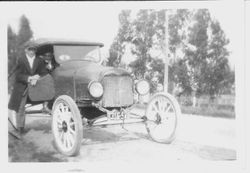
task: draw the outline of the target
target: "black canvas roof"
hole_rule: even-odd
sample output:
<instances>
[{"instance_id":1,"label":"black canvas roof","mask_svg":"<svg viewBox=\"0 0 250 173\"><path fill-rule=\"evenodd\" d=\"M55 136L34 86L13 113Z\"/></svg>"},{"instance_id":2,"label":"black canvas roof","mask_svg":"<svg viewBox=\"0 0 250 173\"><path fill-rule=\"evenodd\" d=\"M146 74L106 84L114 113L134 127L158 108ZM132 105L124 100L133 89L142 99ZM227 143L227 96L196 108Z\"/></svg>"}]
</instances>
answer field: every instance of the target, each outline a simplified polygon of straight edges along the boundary
<instances>
[{"instance_id":1,"label":"black canvas roof","mask_svg":"<svg viewBox=\"0 0 250 173\"><path fill-rule=\"evenodd\" d=\"M25 47L39 47L45 45L77 45L92 46L96 46L94 45L102 47L105 45L103 43L87 41L82 40L70 39L61 39L43 38L39 38L41 39L37 39L30 41L29 40L26 44L25 42Z\"/></svg>"}]
</instances>

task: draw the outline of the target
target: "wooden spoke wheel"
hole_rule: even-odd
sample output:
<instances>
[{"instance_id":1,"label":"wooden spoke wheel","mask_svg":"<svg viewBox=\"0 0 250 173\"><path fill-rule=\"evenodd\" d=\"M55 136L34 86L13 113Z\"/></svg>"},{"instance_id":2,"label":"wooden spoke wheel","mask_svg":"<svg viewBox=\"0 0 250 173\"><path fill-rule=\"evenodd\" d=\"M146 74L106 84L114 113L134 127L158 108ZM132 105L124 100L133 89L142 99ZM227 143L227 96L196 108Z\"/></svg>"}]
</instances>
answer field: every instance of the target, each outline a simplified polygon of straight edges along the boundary
<instances>
[{"instance_id":1,"label":"wooden spoke wheel","mask_svg":"<svg viewBox=\"0 0 250 173\"><path fill-rule=\"evenodd\" d=\"M146 128L150 136L154 141L162 143L171 143L174 139L177 125L177 121L178 117L181 113L180 108L178 103L174 97L167 93L161 93L154 95L151 100L150 100L146 109L146 115L147 119L146 124Z\"/></svg>"},{"instance_id":2,"label":"wooden spoke wheel","mask_svg":"<svg viewBox=\"0 0 250 173\"><path fill-rule=\"evenodd\" d=\"M83 133L83 129L81 115L78 108L76 104L72 98L66 95L62 95L56 99L53 105L52 112L52 131L57 149L63 154L69 156L73 156L78 154L80 149Z\"/></svg>"}]
</instances>

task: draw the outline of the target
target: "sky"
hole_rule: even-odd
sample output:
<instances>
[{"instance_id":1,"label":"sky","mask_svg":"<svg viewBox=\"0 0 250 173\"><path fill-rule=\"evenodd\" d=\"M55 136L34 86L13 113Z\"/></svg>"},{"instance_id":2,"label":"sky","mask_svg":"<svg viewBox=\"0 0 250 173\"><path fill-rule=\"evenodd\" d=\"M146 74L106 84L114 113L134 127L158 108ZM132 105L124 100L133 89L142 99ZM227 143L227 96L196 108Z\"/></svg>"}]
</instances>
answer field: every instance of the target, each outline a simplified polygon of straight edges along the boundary
<instances>
[{"instance_id":1,"label":"sky","mask_svg":"<svg viewBox=\"0 0 250 173\"><path fill-rule=\"evenodd\" d=\"M35 38L47 37L58 38L74 38L100 42L104 43L103 54L107 54L109 48L118 31L119 24L118 15L122 9L128 9L137 10L141 8L151 8L160 9L173 8L171 9L180 8L209 8L211 15L220 22L222 28L230 40L230 44L228 45L228 49L231 53L229 58L231 66L234 66L236 57L237 38L237 29L233 21L235 16L232 12L233 5L229 7L228 3L182 3L181 7L178 2L175 4L151 2L151 4L143 3L128 3L130 2L123 3L119 2L99 3L60 3L53 2L55 3L17 3L8 7L12 9L7 12L7 24L9 24L16 30L18 29L19 17L23 14L29 19L31 27L34 33Z\"/></svg>"}]
</instances>

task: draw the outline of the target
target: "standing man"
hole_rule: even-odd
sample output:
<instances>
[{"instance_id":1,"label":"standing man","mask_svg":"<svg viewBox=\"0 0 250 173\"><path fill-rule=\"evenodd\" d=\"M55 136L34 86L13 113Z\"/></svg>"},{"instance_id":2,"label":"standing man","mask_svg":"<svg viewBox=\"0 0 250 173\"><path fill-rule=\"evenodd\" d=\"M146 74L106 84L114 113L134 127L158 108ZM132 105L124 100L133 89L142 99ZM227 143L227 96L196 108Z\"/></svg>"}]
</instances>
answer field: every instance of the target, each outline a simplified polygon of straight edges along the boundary
<instances>
[{"instance_id":1,"label":"standing man","mask_svg":"<svg viewBox=\"0 0 250 173\"><path fill-rule=\"evenodd\" d=\"M12 123L19 132L22 133L24 129L25 122L24 107L26 103L28 95L27 93L28 85L35 86L40 77L45 75L48 73L45 67L45 63L44 62L41 58L37 57L36 56L36 47L34 43L30 42L25 45L25 56L19 58L17 63L16 76L16 77L13 90L9 101L8 107L10 111L11 118Z\"/></svg>"}]
</instances>

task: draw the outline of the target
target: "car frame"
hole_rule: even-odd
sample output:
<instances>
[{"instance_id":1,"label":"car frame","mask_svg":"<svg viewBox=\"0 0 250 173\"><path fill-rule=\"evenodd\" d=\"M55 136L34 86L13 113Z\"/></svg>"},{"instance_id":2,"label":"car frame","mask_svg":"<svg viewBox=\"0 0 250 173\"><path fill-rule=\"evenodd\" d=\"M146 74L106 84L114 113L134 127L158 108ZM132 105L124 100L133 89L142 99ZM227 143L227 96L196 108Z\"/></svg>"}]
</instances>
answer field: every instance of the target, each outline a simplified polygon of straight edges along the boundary
<instances>
[{"instance_id":1,"label":"car frame","mask_svg":"<svg viewBox=\"0 0 250 173\"><path fill-rule=\"evenodd\" d=\"M49 113L52 117L52 131L57 150L61 153L68 156L74 156L79 153L83 136L84 125L90 127L104 125L134 123L144 123L149 135L154 141L162 143L171 143L175 137L178 117L181 113L179 105L175 98L168 93L161 92L152 95L146 106L145 113L142 115L130 113L139 102L135 99L135 95L143 96L149 94L150 84L144 79L135 82L129 72L120 68L108 67L101 65L101 59L95 62L85 58L96 49L103 47L102 43L71 40L53 39L39 39L31 41L37 48L37 56L42 57L43 53L47 51L52 51L54 55L54 63L55 69L50 74L54 83L51 89L55 91L53 97L34 102L35 99L31 99L31 106L41 103L45 101L49 101ZM41 110L29 111L27 109L25 114L41 113ZM29 86L28 93L34 92L36 86L32 88Z\"/></svg>"}]
</instances>

